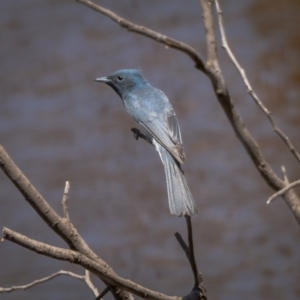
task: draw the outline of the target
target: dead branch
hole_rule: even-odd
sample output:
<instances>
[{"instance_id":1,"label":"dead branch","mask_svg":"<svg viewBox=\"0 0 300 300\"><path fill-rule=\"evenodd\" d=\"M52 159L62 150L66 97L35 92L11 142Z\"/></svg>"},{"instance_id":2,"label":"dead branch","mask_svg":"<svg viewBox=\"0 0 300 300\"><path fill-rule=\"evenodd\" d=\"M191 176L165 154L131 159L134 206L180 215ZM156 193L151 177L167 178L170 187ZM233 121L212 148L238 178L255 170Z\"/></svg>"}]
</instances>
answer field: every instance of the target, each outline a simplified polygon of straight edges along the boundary
<instances>
[{"instance_id":1,"label":"dead branch","mask_svg":"<svg viewBox=\"0 0 300 300\"><path fill-rule=\"evenodd\" d=\"M70 220L65 218L61 218L51 207L11 159L2 146L0 144L0 167L24 197L25 199L56 234L58 234L68 245L70 249L75 250L85 255L85 256L99 264L109 272L114 272L111 267L93 252L80 235ZM116 288L112 288L112 292L116 300L127 300L133 298L126 292L121 292L117 286Z\"/></svg>"},{"instance_id":2,"label":"dead branch","mask_svg":"<svg viewBox=\"0 0 300 300\"><path fill-rule=\"evenodd\" d=\"M216 41L214 28L213 24L214 24L212 12L212 8L213 0L199 0L203 11L203 17L206 34L207 54L208 58L206 64L206 71L212 83L216 96L232 126L237 136L245 148L257 169L268 185L276 191L277 191L285 187L285 182L279 178L264 157L259 146L246 127L230 96L220 69L218 62L216 47ZM299 199L293 190L289 190L284 196L285 201L292 211L298 223L300 224L300 203Z\"/></svg>"},{"instance_id":3,"label":"dead branch","mask_svg":"<svg viewBox=\"0 0 300 300\"><path fill-rule=\"evenodd\" d=\"M78 251L95 260L99 263L108 268L108 267L88 246L81 237L71 222L59 216L50 206L16 165L9 156L0 144L0 167L24 197L25 199L48 225L53 230L68 244L70 248Z\"/></svg>"},{"instance_id":4,"label":"dead branch","mask_svg":"<svg viewBox=\"0 0 300 300\"><path fill-rule=\"evenodd\" d=\"M225 31L223 19L223 14L219 5L218 0L215 0L216 10L217 10L219 27L221 35L222 45L226 52L229 57L239 73L246 87L248 92L255 102L268 118L274 130L287 146L296 159L300 162L300 155L297 151L294 146L290 141L287 135L286 136L278 126L272 116L272 114L266 107L254 91L250 83L244 70L239 63L231 49L228 43Z\"/></svg>"},{"instance_id":5,"label":"dead branch","mask_svg":"<svg viewBox=\"0 0 300 300\"><path fill-rule=\"evenodd\" d=\"M83 4L104 15L108 17L118 24L122 27L128 30L145 36L165 45L165 46L182 51L190 57L195 63L195 67L205 72L204 64L199 53L195 49L183 42L179 41L155 31L152 30L143 26L138 25L131 22L121 17L112 11L107 9L88 0L75 0L78 2Z\"/></svg>"},{"instance_id":6,"label":"dead branch","mask_svg":"<svg viewBox=\"0 0 300 300\"><path fill-rule=\"evenodd\" d=\"M76 251L52 246L29 238L8 228L3 228L3 238L39 254L59 260L67 261L81 266L94 274L100 278L105 282L112 286L116 286L130 293L132 293L142 298L146 298L150 300L177 300L181 299L180 297L170 296L148 289L129 280L123 278L119 276L111 270L109 270L101 264Z\"/></svg>"},{"instance_id":7,"label":"dead branch","mask_svg":"<svg viewBox=\"0 0 300 300\"><path fill-rule=\"evenodd\" d=\"M30 205L34 208L46 223L60 236L67 242L71 250L51 246L31 239L7 228L3 228L3 238L35 252L44 255L60 260L65 260L82 266L87 270L92 272L100 278L107 286L113 294L116 299L132 300L131 292L140 297L159 300L164 300L179 299L179 297L171 297L148 289L130 281L122 278L117 275L110 266L95 254L86 244L69 219L61 218L50 206L13 162L4 149L0 145L0 166L7 176L16 186ZM64 214L66 215L67 208L66 201L69 190L69 184L66 184L65 193L63 197L64 206ZM199 292L193 290L186 298L197 300L199 297Z\"/></svg>"},{"instance_id":8,"label":"dead branch","mask_svg":"<svg viewBox=\"0 0 300 300\"><path fill-rule=\"evenodd\" d=\"M63 218L56 213L9 157L5 150L0 145L0 167L23 195L26 200L49 226L67 243L71 250L51 246L31 239L7 228L3 228L3 238L43 255L77 264L101 278L107 286L107 292L110 288L116 299L132 299L131 293L143 298L162 300L170 300L181 299L177 297L173 297L150 290L131 281L118 276L108 265L91 250L79 234L70 220L67 208L68 190L66 186L62 203L64 214ZM235 107L227 89L218 61L217 48L212 11L213 0L200 0L203 13L203 19L206 33L207 59L205 63L198 52L193 48L186 44L142 26L137 25L126 20L113 12L87 0L76 0L79 2L107 16L124 28L152 39L161 43L168 47L176 49L188 55L193 61L196 67L207 75L210 79L217 98L223 109L237 136L245 148L262 177L274 190L279 191L294 214L296 219L300 225L300 200L291 188L295 186L295 182L287 186L287 177L285 173L284 180L279 178L264 157L260 148L245 126L242 118ZM285 142L299 161L299 154L290 143L289 139L277 127L270 113L261 102L254 92L243 70L233 56L232 60L238 69L250 94L268 117L275 131ZM186 218L188 233L188 240L189 246L187 246L181 237L177 239L187 255L194 275L195 287L199 288L203 282L195 261L192 234L192 227L190 218ZM222 12L217 1L216 5L221 33L228 47L228 52L232 54L227 42L223 25ZM205 297L205 290L200 290L201 295L193 293L194 289L191 293L183 298L187 299Z\"/></svg>"}]
</instances>

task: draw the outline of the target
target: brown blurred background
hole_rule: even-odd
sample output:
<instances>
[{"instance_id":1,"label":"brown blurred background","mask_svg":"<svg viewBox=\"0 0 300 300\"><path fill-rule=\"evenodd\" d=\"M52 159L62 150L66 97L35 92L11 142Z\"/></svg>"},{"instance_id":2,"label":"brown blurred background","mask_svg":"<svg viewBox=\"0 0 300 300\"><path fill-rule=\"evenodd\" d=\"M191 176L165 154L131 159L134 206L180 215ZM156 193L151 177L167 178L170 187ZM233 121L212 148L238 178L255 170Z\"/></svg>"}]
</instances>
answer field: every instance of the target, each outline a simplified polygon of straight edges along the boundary
<instances>
[{"instance_id":1,"label":"brown blurred background","mask_svg":"<svg viewBox=\"0 0 300 300\"><path fill-rule=\"evenodd\" d=\"M135 141L130 131L135 124L126 114L118 96L108 87L94 83L93 79L123 68L140 68L150 83L164 91L171 101L177 113L182 132L187 160L185 167L187 179L198 206L199 214L193 218L196 254L210 299L234 300L271 299L300 299L300 274L299 227L283 200L279 199L269 206L264 203L273 192L261 178L231 128L214 96L209 80L194 68L192 62L184 55L139 35L127 32L105 17L74 1L43 0L2 0L0 4L0 141L17 164L56 210L61 213L61 201L65 180L71 180L69 208L72 220L89 245L120 274L150 288L172 295L185 295L192 288L192 275L185 256L172 234L178 231L185 235L185 219L169 216L163 167L155 150L143 141ZM296 0L259 1L255 0L239 1L221 0L229 42L246 71L255 90L273 114L278 123L299 150L300 101L300 53L299 16L300 2ZM204 32L199 1L194 0L110 1L97 1L128 19L193 45L205 56ZM221 65L232 96L248 127L258 141L267 159L278 173L281 165L285 165L291 180L300 179L299 165L273 131L266 118L249 97L239 76L221 48L219 51ZM62 269L83 273L78 267L35 254L9 242L0 243L0 286L22 285ZM11 228L35 239L58 246L67 247L40 219L4 175L0 172L0 225ZM93 299L93 295L84 284L68 277L62 277L28 290L1 295L0 299ZM104 287L95 279L100 291Z\"/></svg>"}]
</instances>

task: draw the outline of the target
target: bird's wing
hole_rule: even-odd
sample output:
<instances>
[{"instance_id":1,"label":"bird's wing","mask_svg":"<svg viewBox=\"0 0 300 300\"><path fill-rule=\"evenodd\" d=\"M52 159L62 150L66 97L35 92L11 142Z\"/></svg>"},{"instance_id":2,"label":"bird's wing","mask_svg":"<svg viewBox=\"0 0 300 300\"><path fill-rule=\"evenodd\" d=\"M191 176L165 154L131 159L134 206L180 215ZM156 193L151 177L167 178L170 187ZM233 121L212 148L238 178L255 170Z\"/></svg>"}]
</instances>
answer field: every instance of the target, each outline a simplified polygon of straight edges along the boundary
<instances>
[{"instance_id":1,"label":"bird's wing","mask_svg":"<svg viewBox=\"0 0 300 300\"><path fill-rule=\"evenodd\" d=\"M150 86L148 86L141 89L137 89L126 98L124 102L126 110L139 124L143 126L150 135L170 152L179 163L183 163L185 160L180 129L176 115L168 99L163 92Z\"/></svg>"},{"instance_id":2,"label":"bird's wing","mask_svg":"<svg viewBox=\"0 0 300 300\"><path fill-rule=\"evenodd\" d=\"M181 134L177 118L175 113L168 99L165 94L158 90L155 91L159 92L159 96L163 101L163 105L162 110L155 114L149 112L149 116L150 115L154 116L146 121L139 122L151 135L173 155L179 163L184 163L185 159Z\"/></svg>"},{"instance_id":3,"label":"bird's wing","mask_svg":"<svg viewBox=\"0 0 300 300\"><path fill-rule=\"evenodd\" d=\"M181 145L182 148L182 140L178 120L173 110L173 114L167 115L166 120L167 118L167 122L169 135L171 139L174 143L176 145Z\"/></svg>"},{"instance_id":4,"label":"bird's wing","mask_svg":"<svg viewBox=\"0 0 300 300\"><path fill-rule=\"evenodd\" d=\"M185 159L181 137L180 131L177 120L176 115L171 116L167 116L165 121L160 119L162 118L157 118L147 122L139 122L153 137L158 142L168 150L175 158L179 163L184 163Z\"/></svg>"}]
</instances>

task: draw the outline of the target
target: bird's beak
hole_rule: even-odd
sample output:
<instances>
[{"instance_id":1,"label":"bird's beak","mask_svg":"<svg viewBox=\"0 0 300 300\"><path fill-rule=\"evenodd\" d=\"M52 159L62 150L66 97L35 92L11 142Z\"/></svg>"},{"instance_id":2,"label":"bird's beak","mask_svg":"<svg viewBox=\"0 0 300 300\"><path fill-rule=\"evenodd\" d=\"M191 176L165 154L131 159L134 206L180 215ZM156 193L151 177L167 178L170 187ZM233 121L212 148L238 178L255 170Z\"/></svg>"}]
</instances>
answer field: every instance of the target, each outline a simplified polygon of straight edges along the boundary
<instances>
[{"instance_id":1,"label":"bird's beak","mask_svg":"<svg viewBox=\"0 0 300 300\"><path fill-rule=\"evenodd\" d=\"M100 77L102 78L98 78L93 81L97 82L108 83L112 81L108 78L106 77Z\"/></svg>"}]
</instances>

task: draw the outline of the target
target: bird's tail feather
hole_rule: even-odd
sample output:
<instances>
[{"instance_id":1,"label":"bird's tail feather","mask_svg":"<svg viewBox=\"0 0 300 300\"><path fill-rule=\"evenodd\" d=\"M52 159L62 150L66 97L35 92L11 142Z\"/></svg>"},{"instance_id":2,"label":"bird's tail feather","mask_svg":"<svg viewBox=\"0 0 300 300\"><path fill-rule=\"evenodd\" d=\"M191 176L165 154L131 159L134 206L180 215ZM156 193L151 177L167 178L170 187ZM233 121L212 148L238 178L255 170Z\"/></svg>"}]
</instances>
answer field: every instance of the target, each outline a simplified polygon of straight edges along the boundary
<instances>
[{"instance_id":1,"label":"bird's tail feather","mask_svg":"<svg viewBox=\"0 0 300 300\"><path fill-rule=\"evenodd\" d=\"M164 165L165 172L167 184L168 198L170 211L172 215L180 216L184 215L188 215L190 216L197 213L194 200L179 164L167 150L159 144L155 143L156 150L159 152L162 161Z\"/></svg>"}]
</instances>

